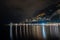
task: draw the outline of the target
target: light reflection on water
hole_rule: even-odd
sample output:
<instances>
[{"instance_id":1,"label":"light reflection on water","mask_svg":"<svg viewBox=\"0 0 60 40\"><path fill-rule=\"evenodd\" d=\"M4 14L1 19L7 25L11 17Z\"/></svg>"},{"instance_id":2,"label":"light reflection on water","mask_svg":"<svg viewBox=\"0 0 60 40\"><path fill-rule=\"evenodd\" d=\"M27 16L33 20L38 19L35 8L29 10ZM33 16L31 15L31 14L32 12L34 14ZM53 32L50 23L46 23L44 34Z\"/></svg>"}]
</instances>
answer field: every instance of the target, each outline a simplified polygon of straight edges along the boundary
<instances>
[{"instance_id":1,"label":"light reflection on water","mask_svg":"<svg viewBox=\"0 0 60 40\"><path fill-rule=\"evenodd\" d=\"M10 38L11 38L11 40L13 40L13 34L12 34L13 29L12 28L13 26L16 26L16 29L17 29L16 31L16 33L19 33L17 32L18 29L17 29L17 27L20 27L21 29L22 25L25 27L27 26L27 29L23 29L23 31L20 30L21 31L21 33L24 33L22 34L24 37L29 36L29 35L32 36L33 35L33 37L38 37L37 35L40 35L41 38L46 39L47 38L47 32L48 32L48 30L50 30L50 35L54 36L54 35L58 37L60 37L58 36L59 35L59 28L58 28L59 26L57 24L59 24L60 25L60 23L54 23L52 24L50 23L50 24L45 24L45 23L42 23L41 25L38 25L36 24L36 25L33 25L31 26L31 24L30 25L28 24L28 26L26 24L23 25L22 23L21 25L20 24L19 25L17 24L17 26L15 25L16 24L10 23ZM47 26L50 28L46 31L46 28ZM25 35L25 36L23 34L26 34L26 31L28 32L28 35ZM29 29L29 27L32 27ZM16 34L16 36L19 36ZM30 35L29 33L31 33ZM46 26L46 25L48 25ZM24 31L24 30L26 30ZM30 30L28 31L28 30ZM31 31L33 31L31 32ZM41 28L41 29L40 29ZM28 30L27 29L28 29ZM41 31L41 32L40 32ZM25 33L24 32L25 32Z\"/></svg>"}]
</instances>

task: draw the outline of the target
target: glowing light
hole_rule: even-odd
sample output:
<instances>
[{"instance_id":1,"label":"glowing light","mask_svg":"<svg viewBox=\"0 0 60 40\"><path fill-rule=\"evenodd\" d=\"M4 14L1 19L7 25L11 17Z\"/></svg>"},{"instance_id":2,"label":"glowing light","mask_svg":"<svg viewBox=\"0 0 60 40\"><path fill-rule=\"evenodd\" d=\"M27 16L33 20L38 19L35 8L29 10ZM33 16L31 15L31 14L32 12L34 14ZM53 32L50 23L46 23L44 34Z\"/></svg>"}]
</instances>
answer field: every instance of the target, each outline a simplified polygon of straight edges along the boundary
<instances>
[{"instance_id":1,"label":"glowing light","mask_svg":"<svg viewBox=\"0 0 60 40\"><path fill-rule=\"evenodd\" d=\"M42 23L42 29L43 37L45 40L46 36L46 35L44 23Z\"/></svg>"},{"instance_id":2,"label":"glowing light","mask_svg":"<svg viewBox=\"0 0 60 40\"><path fill-rule=\"evenodd\" d=\"M16 28L16 38L17 36L17 24L15 24Z\"/></svg>"},{"instance_id":3,"label":"glowing light","mask_svg":"<svg viewBox=\"0 0 60 40\"><path fill-rule=\"evenodd\" d=\"M40 17L44 16L45 14L46 13L42 13L38 15L37 18Z\"/></svg>"},{"instance_id":4,"label":"glowing light","mask_svg":"<svg viewBox=\"0 0 60 40\"><path fill-rule=\"evenodd\" d=\"M8 24L10 25L10 39L13 40L12 31L12 23Z\"/></svg>"}]
</instances>

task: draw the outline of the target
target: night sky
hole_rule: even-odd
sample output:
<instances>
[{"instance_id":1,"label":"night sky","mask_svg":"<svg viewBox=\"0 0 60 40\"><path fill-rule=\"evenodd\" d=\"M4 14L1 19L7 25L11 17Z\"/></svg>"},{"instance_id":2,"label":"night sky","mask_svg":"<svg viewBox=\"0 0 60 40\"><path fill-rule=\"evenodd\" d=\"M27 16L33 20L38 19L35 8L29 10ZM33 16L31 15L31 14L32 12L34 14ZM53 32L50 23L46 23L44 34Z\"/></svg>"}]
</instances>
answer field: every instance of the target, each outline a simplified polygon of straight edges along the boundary
<instances>
[{"instance_id":1,"label":"night sky","mask_svg":"<svg viewBox=\"0 0 60 40\"><path fill-rule=\"evenodd\" d=\"M0 8L1 12L1 16L0 14L1 18L1 22L3 23L16 22L24 21L26 18L30 18L35 17L33 16L38 13L35 12L38 10L46 9L45 8L57 2L58 1L60 0L55 1L57 0L1 0L1 6Z\"/></svg>"}]
</instances>

